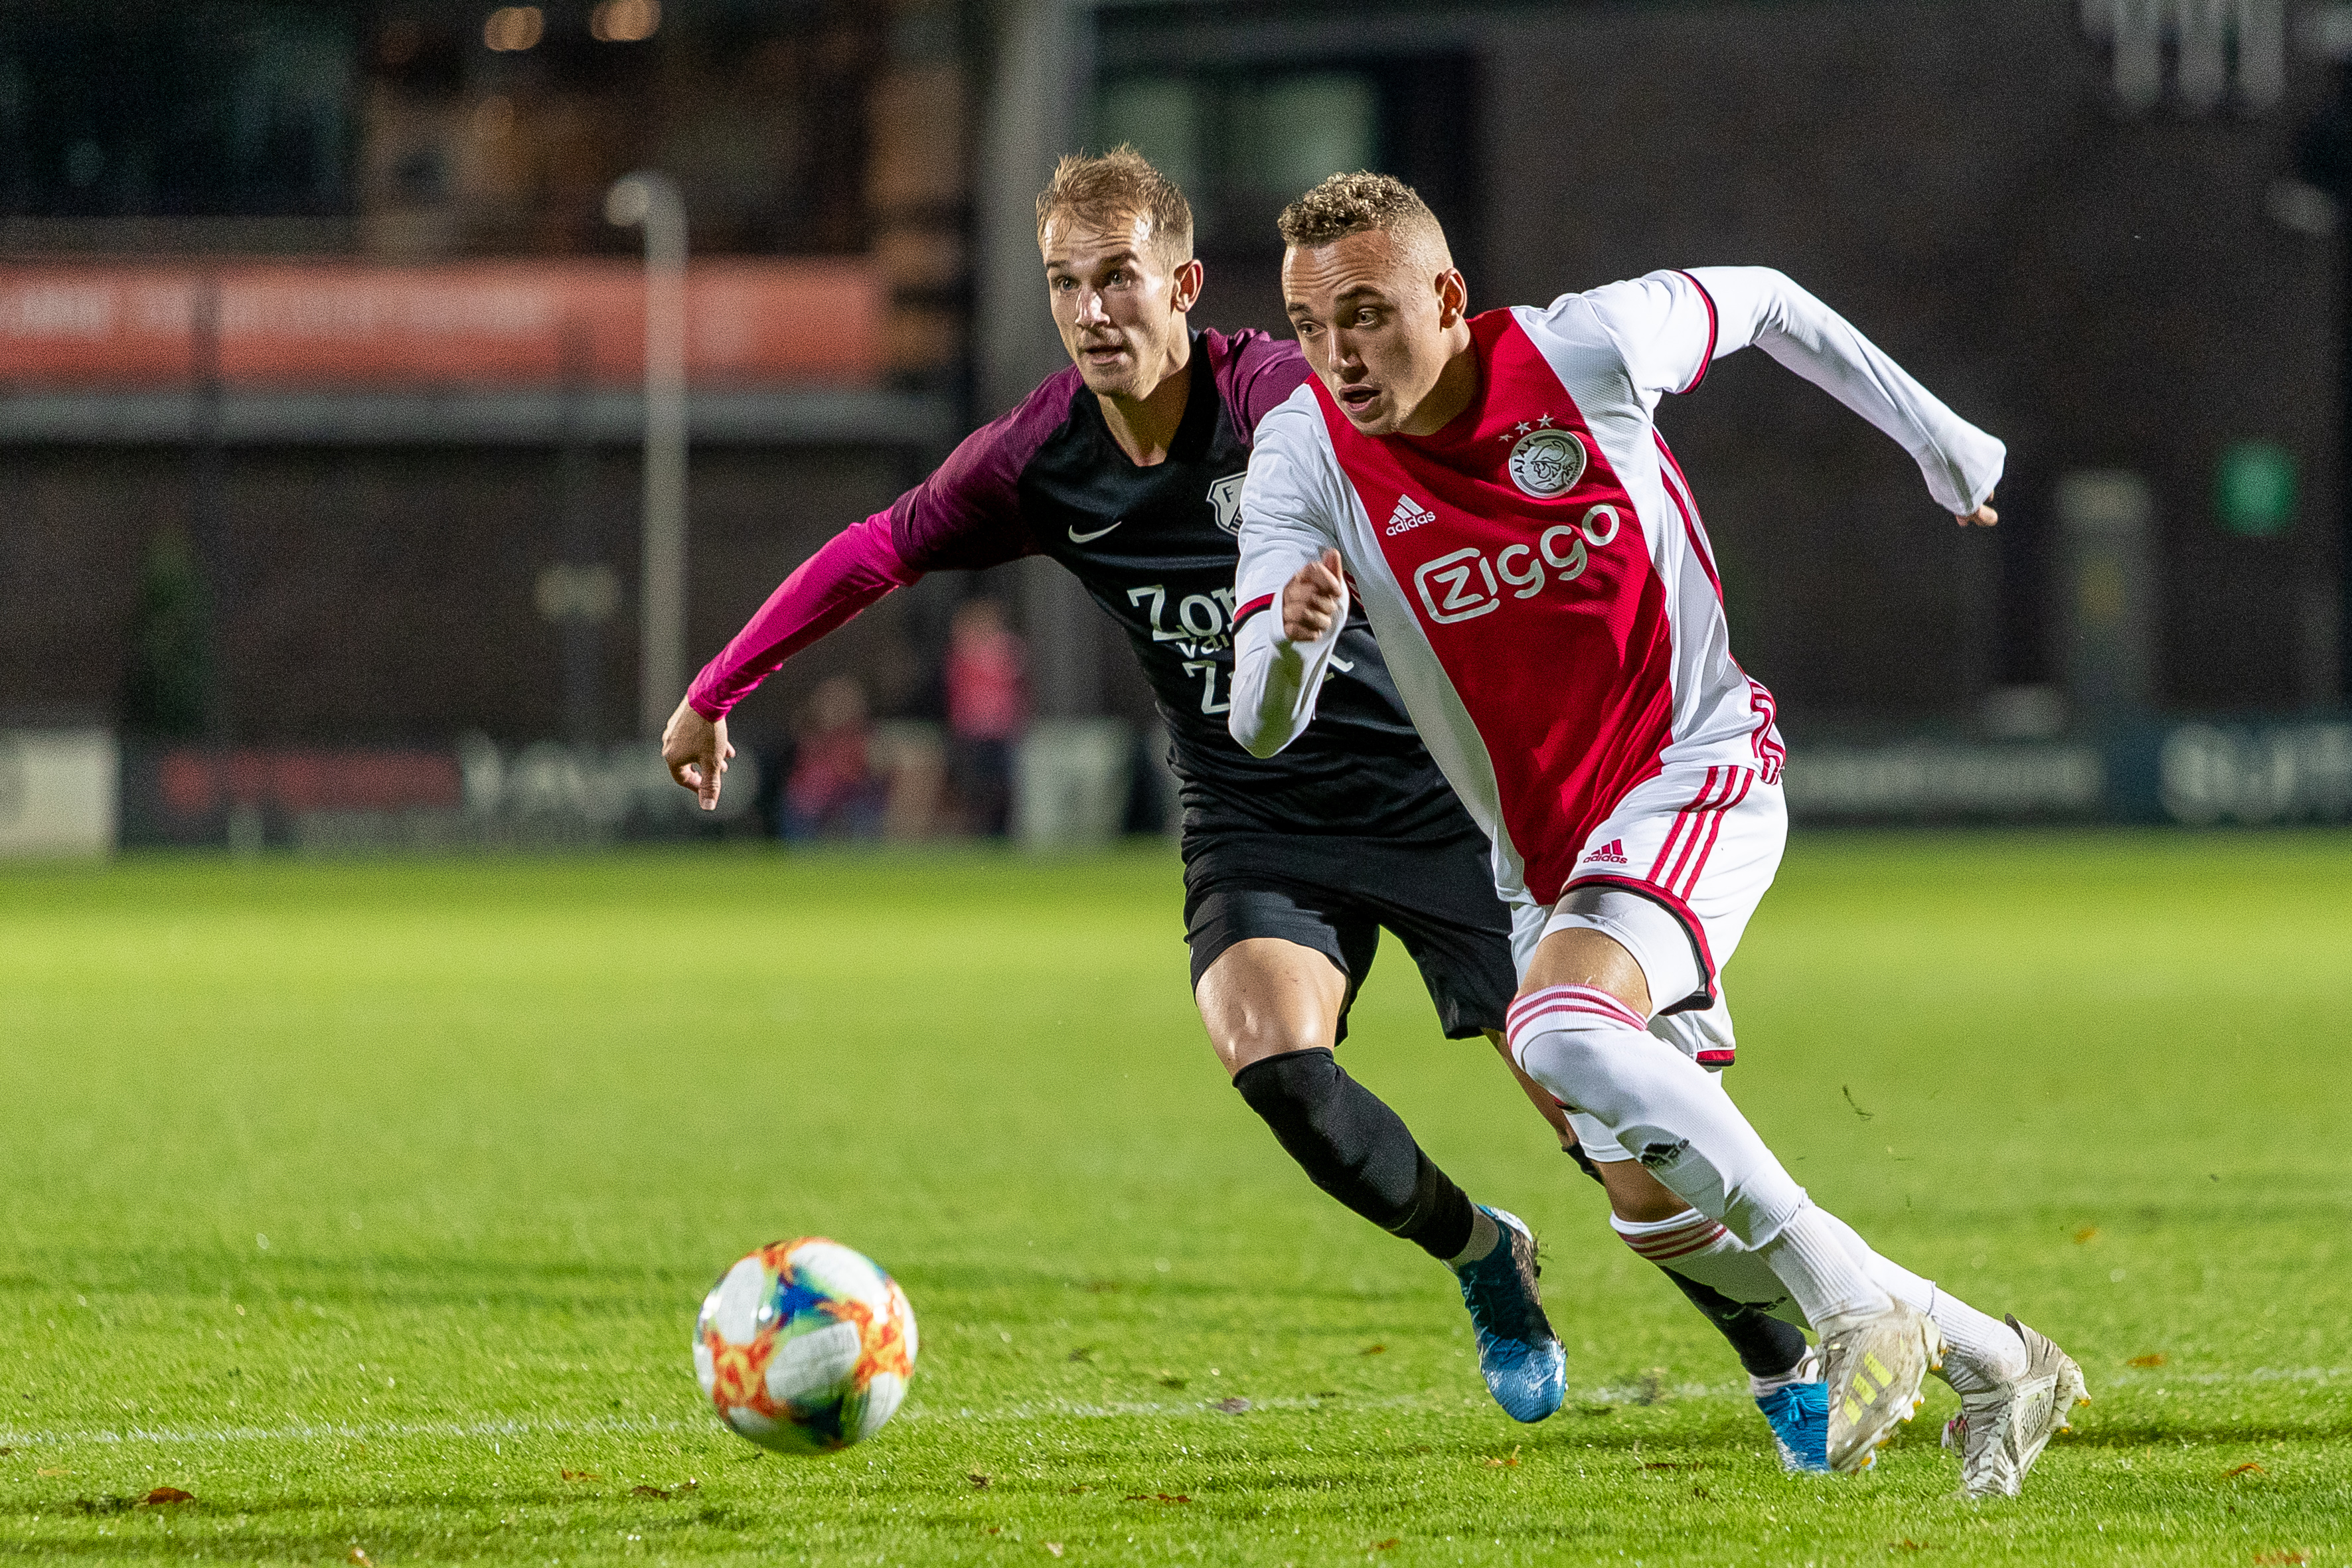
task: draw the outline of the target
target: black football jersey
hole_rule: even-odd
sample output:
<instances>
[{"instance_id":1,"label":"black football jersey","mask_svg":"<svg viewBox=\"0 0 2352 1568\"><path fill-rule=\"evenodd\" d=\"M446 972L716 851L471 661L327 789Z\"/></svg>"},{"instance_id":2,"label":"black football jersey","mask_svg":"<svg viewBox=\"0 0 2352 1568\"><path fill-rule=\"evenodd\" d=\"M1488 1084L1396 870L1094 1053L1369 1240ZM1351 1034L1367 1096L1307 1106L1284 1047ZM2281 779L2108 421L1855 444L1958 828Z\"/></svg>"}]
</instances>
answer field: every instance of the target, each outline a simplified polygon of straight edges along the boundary
<instances>
[{"instance_id":1,"label":"black football jersey","mask_svg":"<svg viewBox=\"0 0 2352 1568\"><path fill-rule=\"evenodd\" d=\"M1295 346L1255 332L1194 334L1189 401L1177 437L1160 465L1136 466L1107 429L1099 404L1072 367L1048 379L1017 408L969 437L945 465L890 509L893 544L914 570L983 567L1032 553L1048 554L1070 570L1128 637L1170 732L1188 827L1448 838L1474 830L1414 731L1360 610L1352 608L1311 729L1276 758L1258 760L1228 735L1241 491L1255 416L1288 396L1308 373Z\"/></svg>"}]
</instances>

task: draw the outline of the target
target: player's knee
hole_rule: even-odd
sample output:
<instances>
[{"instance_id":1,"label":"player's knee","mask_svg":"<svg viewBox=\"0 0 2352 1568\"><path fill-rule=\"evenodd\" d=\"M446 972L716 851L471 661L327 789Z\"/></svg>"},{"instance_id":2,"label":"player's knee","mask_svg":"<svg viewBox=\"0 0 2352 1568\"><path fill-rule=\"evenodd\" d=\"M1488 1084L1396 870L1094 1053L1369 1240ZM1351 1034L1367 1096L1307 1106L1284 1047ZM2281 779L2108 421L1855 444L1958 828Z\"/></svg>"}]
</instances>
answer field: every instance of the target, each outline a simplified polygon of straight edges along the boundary
<instances>
[{"instance_id":1,"label":"player's knee","mask_svg":"<svg viewBox=\"0 0 2352 1568\"><path fill-rule=\"evenodd\" d=\"M1318 1051L1328 1055L1334 1043L1329 1030L1307 1022L1253 1018L1235 1027L1219 1032L1213 1039L1217 1052L1229 1075L1237 1075L1255 1063L1300 1052Z\"/></svg>"},{"instance_id":2,"label":"player's knee","mask_svg":"<svg viewBox=\"0 0 2352 1568\"><path fill-rule=\"evenodd\" d=\"M1581 1026L1553 1018L1549 1026L1513 1030L1512 1055L1524 1072L1567 1107L1592 1110L1594 1094L1604 1082L1608 1030L1596 1026Z\"/></svg>"}]
</instances>

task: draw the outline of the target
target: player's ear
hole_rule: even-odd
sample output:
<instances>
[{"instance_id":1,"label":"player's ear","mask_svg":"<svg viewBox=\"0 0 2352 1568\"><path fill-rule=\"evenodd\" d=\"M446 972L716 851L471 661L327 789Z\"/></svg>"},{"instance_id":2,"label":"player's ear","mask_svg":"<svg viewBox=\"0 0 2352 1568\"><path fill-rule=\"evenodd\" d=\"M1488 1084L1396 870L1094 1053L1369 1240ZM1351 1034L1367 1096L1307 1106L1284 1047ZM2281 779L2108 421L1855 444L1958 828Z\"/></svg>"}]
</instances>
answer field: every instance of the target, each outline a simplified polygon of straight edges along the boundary
<instances>
[{"instance_id":1,"label":"player's ear","mask_svg":"<svg viewBox=\"0 0 2352 1568\"><path fill-rule=\"evenodd\" d=\"M1440 311L1441 327L1449 329L1468 315L1466 280L1459 270L1450 268L1438 276L1435 282Z\"/></svg>"},{"instance_id":2,"label":"player's ear","mask_svg":"<svg viewBox=\"0 0 2352 1568\"><path fill-rule=\"evenodd\" d=\"M1178 312L1188 312L1198 300L1204 284L1204 269L1201 261L1194 258L1181 264L1174 271L1171 302Z\"/></svg>"}]
</instances>

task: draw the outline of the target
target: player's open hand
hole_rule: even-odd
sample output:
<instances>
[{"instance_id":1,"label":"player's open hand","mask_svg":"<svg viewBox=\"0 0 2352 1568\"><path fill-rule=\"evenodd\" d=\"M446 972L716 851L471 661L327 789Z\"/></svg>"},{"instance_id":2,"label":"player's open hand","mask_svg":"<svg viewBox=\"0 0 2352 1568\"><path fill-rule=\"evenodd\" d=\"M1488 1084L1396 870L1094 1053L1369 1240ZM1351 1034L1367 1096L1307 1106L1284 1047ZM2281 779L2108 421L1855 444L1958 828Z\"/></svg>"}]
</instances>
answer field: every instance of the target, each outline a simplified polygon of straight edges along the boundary
<instances>
[{"instance_id":1,"label":"player's open hand","mask_svg":"<svg viewBox=\"0 0 2352 1568\"><path fill-rule=\"evenodd\" d=\"M1973 526L1989 527L1996 526L2000 516L1988 500L1986 504L1981 504L1971 514L1956 514L1956 521L1962 527Z\"/></svg>"},{"instance_id":2,"label":"player's open hand","mask_svg":"<svg viewBox=\"0 0 2352 1568\"><path fill-rule=\"evenodd\" d=\"M1338 625L1346 613L1347 594L1339 552L1326 549L1319 559L1301 568L1285 586L1281 603L1283 635L1293 643L1319 640Z\"/></svg>"},{"instance_id":3,"label":"player's open hand","mask_svg":"<svg viewBox=\"0 0 2352 1568\"><path fill-rule=\"evenodd\" d=\"M735 748L728 742L726 719L708 720L683 700L667 721L662 740L663 759L676 783L698 794L702 810L715 810L729 760L735 755Z\"/></svg>"}]
</instances>

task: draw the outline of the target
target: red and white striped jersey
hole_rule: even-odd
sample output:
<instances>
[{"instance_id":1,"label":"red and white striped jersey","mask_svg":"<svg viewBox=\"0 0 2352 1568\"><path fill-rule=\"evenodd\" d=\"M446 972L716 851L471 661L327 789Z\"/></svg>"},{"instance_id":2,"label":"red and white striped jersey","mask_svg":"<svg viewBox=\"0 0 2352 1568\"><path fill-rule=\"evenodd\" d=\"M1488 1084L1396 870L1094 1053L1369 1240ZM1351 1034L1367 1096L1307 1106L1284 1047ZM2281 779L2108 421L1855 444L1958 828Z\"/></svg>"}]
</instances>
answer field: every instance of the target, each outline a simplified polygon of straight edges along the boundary
<instances>
[{"instance_id":1,"label":"red and white striped jersey","mask_svg":"<svg viewBox=\"0 0 2352 1568\"><path fill-rule=\"evenodd\" d=\"M1465 413L1433 437L1363 437L1313 379L1260 422L1244 493L1233 734L1261 756L1280 749L1309 723L1330 648L1284 639L1274 605L1286 580L1327 548L1338 548L1415 725L1467 808L1493 839L1498 889L1518 903L1555 901L1590 834L1636 785L1669 768L1721 768L1776 779L1783 756L1769 695L1735 662L1714 560L1692 491L1652 420L1660 395L1696 388L1712 358L1752 343L1827 389L1911 451L1937 501L1953 513L1969 513L1992 491L2006 456L2000 443L1958 418L1847 323L1776 270L1741 268L1666 272L1471 320L1480 389Z\"/></svg>"}]
</instances>

